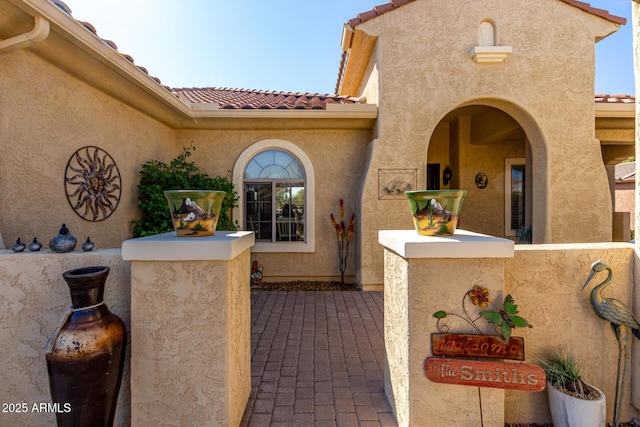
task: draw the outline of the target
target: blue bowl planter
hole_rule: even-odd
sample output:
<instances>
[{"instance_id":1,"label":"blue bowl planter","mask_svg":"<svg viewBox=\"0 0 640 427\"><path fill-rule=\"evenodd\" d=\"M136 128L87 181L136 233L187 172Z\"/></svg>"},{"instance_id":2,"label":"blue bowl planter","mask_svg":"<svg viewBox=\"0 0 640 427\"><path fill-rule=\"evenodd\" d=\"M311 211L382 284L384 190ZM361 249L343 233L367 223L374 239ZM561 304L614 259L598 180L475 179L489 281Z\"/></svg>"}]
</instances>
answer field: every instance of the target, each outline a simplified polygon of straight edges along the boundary
<instances>
[{"instance_id":1,"label":"blue bowl planter","mask_svg":"<svg viewBox=\"0 0 640 427\"><path fill-rule=\"evenodd\" d=\"M178 237L197 237L214 235L217 225L223 201L226 193L224 191L204 190L166 190L164 194L168 202L174 228Z\"/></svg>"},{"instance_id":2,"label":"blue bowl planter","mask_svg":"<svg viewBox=\"0 0 640 427\"><path fill-rule=\"evenodd\" d=\"M459 220L459 216L463 200L467 193L467 190L420 190L405 192L412 214L414 225L418 234L428 236L450 236L454 235Z\"/></svg>"}]
</instances>

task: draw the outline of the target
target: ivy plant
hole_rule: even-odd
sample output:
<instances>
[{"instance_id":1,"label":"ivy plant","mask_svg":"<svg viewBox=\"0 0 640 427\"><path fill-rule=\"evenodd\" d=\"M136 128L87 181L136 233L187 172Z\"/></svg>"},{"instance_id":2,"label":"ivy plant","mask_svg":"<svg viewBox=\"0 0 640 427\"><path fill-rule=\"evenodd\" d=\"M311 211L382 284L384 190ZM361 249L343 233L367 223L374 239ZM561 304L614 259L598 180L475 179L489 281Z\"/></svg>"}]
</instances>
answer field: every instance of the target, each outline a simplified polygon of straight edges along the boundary
<instances>
[{"instance_id":1,"label":"ivy plant","mask_svg":"<svg viewBox=\"0 0 640 427\"><path fill-rule=\"evenodd\" d=\"M140 173L140 181L137 187L139 192L138 204L143 213L142 218L133 222L133 232L135 237L141 237L173 231L173 227L167 202L163 192L167 190L189 189L200 190L217 190L226 192L216 230L238 230L239 224L231 219L231 209L237 207L238 197L233 185L228 176L219 176L211 177L202 169L188 159L196 148L192 146L184 148L182 153L168 163L152 160L143 164Z\"/></svg>"}]
</instances>

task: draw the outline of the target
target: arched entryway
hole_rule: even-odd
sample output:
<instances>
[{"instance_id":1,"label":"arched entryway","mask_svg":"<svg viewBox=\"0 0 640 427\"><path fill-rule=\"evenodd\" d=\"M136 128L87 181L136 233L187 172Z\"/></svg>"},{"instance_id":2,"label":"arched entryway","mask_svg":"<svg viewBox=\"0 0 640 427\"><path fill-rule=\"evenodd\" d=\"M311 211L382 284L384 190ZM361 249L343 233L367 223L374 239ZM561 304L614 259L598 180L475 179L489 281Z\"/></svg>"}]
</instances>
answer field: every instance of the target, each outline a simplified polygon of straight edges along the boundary
<instances>
[{"instance_id":1,"label":"arched entryway","mask_svg":"<svg viewBox=\"0 0 640 427\"><path fill-rule=\"evenodd\" d=\"M510 238L522 243L544 243L549 238L547 230L545 145L537 126L529 116L516 106L493 100L484 100L465 103L451 110L439 122L430 138L427 155L427 189L466 189L468 193L463 205L460 226L465 229L490 235Z\"/></svg>"}]
</instances>

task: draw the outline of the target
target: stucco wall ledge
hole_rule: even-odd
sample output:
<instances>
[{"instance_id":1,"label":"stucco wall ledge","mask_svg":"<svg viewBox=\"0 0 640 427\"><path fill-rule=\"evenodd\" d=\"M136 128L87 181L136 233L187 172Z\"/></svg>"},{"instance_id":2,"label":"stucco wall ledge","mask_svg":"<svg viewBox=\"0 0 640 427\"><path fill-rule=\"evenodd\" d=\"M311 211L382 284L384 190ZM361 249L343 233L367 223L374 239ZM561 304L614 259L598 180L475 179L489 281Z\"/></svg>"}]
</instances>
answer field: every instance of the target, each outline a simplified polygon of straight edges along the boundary
<instances>
[{"instance_id":1,"label":"stucco wall ledge","mask_svg":"<svg viewBox=\"0 0 640 427\"><path fill-rule=\"evenodd\" d=\"M514 242L510 240L458 229L453 236L421 236L414 230L380 230L378 242L386 248L405 258L509 258L514 256Z\"/></svg>"},{"instance_id":2,"label":"stucco wall ledge","mask_svg":"<svg viewBox=\"0 0 640 427\"><path fill-rule=\"evenodd\" d=\"M470 55L473 60L477 63L500 63L505 61L508 56L512 53L512 46L474 46L470 51Z\"/></svg>"},{"instance_id":3,"label":"stucco wall ledge","mask_svg":"<svg viewBox=\"0 0 640 427\"><path fill-rule=\"evenodd\" d=\"M188 261L211 260L232 260L253 245L255 241L255 233L248 231L217 231L214 236L194 237L177 237L174 232L128 240L122 243L122 258L127 261Z\"/></svg>"}]
</instances>

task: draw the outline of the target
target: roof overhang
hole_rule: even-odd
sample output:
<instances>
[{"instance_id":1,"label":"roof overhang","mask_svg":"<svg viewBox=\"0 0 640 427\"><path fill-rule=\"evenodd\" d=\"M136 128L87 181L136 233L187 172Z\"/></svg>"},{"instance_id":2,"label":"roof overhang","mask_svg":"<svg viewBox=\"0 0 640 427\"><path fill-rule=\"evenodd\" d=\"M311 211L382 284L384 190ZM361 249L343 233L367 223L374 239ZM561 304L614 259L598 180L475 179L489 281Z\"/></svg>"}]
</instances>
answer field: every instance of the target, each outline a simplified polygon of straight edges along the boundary
<instances>
[{"instance_id":1,"label":"roof overhang","mask_svg":"<svg viewBox=\"0 0 640 427\"><path fill-rule=\"evenodd\" d=\"M635 103L631 102L632 103L595 103L595 118L635 118Z\"/></svg>"},{"instance_id":2,"label":"roof overhang","mask_svg":"<svg viewBox=\"0 0 640 427\"><path fill-rule=\"evenodd\" d=\"M289 128L371 128L377 116L377 106L365 104L328 106L327 110L217 110L201 105L196 106L177 97L144 71L87 29L78 21L47 0L0 0L0 8L11 8L10 17L3 27L2 34L7 38L24 33L26 28L34 28L37 16L49 21L50 30L48 36L41 42L28 45L23 48L77 78L172 128L238 128ZM8 28L15 23L15 28Z\"/></svg>"},{"instance_id":3,"label":"roof overhang","mask_svg":"<svg viewBox=\"0 0 640 427\"><path fill-rule=\"evenodd\" d=\"M635 102L628 103L595 103L595 136L600 142L602 146L630 146L635 145L636 136L635 135Z\"/></svg>"},{"instance_id":4,"label":"roof overhang","mask_svg":"<svg viewBox=\"0 0 640 427\"><path fill-rule=\"evenodd\" d=\"M344 24L341 44L345 57L344 62L337 87L337 93L341 95L356 95L369 63L377 41L377 37L368 34L361 30L353 28L348 24Z\"/></svg>"},{"instance_id":5,"label":"roof overhang","mask_svg":"<svg viewBox=\"0 0 640 427\"><path fill-rule=\"evenodd\" d=\"M293 109L220 109L216 103L193 103L191 111L191 123L183 125L182 128L249 129L266 129L270 130L283 129L371 129L378 115L377 106L372 104L328 104L325 110Z\"/></svg>"}]
</instances>

